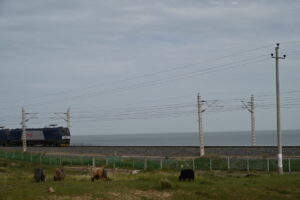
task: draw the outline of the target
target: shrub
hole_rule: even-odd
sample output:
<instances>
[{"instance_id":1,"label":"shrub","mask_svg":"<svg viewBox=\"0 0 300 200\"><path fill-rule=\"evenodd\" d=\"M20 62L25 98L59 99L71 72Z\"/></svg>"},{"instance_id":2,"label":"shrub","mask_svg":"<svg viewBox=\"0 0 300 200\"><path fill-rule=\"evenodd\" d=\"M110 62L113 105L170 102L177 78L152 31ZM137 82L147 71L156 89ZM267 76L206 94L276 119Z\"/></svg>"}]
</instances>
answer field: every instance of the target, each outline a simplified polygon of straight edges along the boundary
<instances>
[{"instance_id":1,"label":"shrub","mask_svg":"<svg viewBox=\"0 0 300 200\"><path fill-rule=\"evenodd\" d=\"M160 183L161 189L164 189L162 190L167 189L171 189L172 187L172 183L166 178L164 179L163 179L159 181Z\"/></svg>"}]
</instances>

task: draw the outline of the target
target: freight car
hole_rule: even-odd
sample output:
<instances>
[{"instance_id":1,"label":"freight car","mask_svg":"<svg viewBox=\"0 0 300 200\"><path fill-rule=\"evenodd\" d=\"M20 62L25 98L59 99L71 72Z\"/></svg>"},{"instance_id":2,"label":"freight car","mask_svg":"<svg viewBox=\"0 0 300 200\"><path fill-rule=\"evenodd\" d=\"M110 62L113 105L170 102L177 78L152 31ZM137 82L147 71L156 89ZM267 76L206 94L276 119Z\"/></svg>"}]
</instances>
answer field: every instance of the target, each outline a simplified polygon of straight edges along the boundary
<instances>
[{"instance_id":1,"label":"freight car","mask_svg":"<svg viewBox=\"0 0 300 200\"><path fill-rule=\"evenodd\" d=\"M69 146L70 144L70 132L68 128L60 127L51 127L49 128L36 128L26 129L26 137L27 145L30 146ZM0 132L0 145L5 146L20 146L23 144L22 141L22 129L1 129Z\"/></svg>"}]
</instances>

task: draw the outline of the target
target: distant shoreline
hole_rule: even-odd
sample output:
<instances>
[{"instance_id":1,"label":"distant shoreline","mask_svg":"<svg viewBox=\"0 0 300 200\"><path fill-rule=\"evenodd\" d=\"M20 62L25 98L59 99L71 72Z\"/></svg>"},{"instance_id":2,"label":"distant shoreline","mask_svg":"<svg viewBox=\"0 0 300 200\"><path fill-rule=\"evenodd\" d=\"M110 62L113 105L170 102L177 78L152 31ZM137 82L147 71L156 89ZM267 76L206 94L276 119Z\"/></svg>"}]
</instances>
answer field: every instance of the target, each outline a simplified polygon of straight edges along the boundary
<instances>
[{"instance_id":1,"label":"distant shoreline","mask_svg":"<svg viewBox=\"0 0 300 200\"><path fill-rule=\"evenodd\" d=\"M196 132L178 132L176 133L163 133L135 134L107 135L71 135L71 145L88 146L199 146L199 134ZM244 132L204 132L204 142L206 146L247 146L251 145L251 135L249 130ZM256 146L273 146L277 145L277 134L275 130L271 130L267 131L256 131ZM295 146L299 145L300 137L300 130L283 130L282 133L283 145L290 146Z\"/></svg>"},{"instance_id":2,"label":"distant shoreline","mask_svg":"<svg viewBox=\"0 0 300 200\"><path fill-rule=\"evenodd\" d=\"M73 135L74 136L117 136L134 135L150 135L150 134L154 135L167 134L180 134L184 133L189 134L194 134L199 132L193 131L183 131L181 132L161 132L163 133L156 132L152 133L148 132L140 133L122 133L104 134L89 134L83 135L85 134ZM234 131L206 131L204 132L208 134L221 133L250 133L251 130L236 130ZM256 132L268 132L270 133L278 131L274 129L272 130L256 130ZM282 130L282 132L289 131L299 131L300 134L300 129L284 129L286 130Z\"/></svg>"}]
</instances>

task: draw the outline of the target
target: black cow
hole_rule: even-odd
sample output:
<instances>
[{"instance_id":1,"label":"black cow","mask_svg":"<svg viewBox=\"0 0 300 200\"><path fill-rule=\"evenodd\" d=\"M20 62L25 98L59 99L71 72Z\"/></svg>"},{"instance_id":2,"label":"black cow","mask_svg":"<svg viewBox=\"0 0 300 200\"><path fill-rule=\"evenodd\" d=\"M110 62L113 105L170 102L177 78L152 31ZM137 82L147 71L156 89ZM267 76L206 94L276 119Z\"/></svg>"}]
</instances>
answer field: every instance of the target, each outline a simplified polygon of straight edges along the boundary
<instances>
[{"instance_id":1,"label":"black cow","mask_svg":"<svg viewBox=\"0 0 300 200\"><path fill-rule=\"evenodd\" d=\"M183 169L183 171L182 169L179 177L179 181L185 181L187 179L190 181L194 181L194 171L191 169Z\"/></svg>"},{"instance_id":2,"label":"black cow","mask_svg":"<svg viewBox=\"0 0 300 200\"><path fill-rule=\"evenodd\" d=\"M45 176L42 169L38 168L34 170L34 179L37 181L35 182L45 181Z\"/></svg>"}]
</instances>

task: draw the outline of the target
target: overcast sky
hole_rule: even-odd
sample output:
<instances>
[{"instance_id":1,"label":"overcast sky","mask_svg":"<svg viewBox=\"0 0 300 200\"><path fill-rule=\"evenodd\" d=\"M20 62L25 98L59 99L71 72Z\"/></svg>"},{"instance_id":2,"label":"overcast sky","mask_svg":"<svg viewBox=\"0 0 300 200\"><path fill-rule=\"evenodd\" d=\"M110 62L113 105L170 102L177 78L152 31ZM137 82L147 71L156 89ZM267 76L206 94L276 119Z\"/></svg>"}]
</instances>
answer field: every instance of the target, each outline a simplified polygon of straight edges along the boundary
<instances>
[{"instance_id":1,"label":"overcast sky","mask_svg":"<svg viewBox=\"0 0 300 200\"><path fill-rule=\"evenodd\" d=\"M0 125L12 128L20 127L21 113L22 106L27 112L38 113L38 118L29 119L28 127L41 127L55 123L65 126L65 122L53 113L57 112L62 113L71 108L73 135L101 134L145 133L197 131L196 97L198 92L206 102L203 117L204 131L250 130L250 113L242 107L241 100L249 101L252 93L256 98L256 129L261 130L272 130L276 128L275 91L275 60L270 57L270 53L274 53L275 44L280 41L280 55L287 54L287 59L280 61L280 72L282 108L282 125L284 129L299 129L300 107L300 1L279 1L225 1L212 0L208 1L178 0L127 1L115 0L106 1L58 0L0 0L0 93Z\"/></svg>"}]
</instances>

